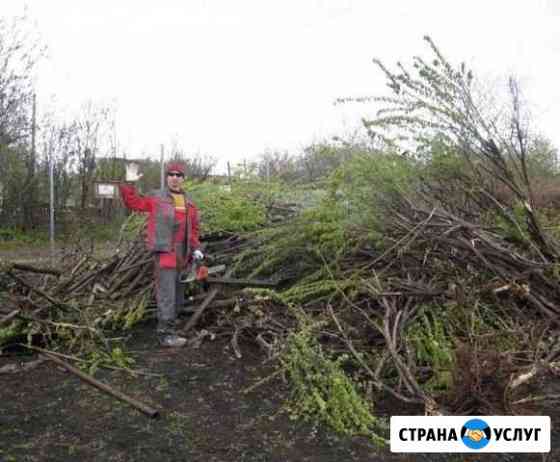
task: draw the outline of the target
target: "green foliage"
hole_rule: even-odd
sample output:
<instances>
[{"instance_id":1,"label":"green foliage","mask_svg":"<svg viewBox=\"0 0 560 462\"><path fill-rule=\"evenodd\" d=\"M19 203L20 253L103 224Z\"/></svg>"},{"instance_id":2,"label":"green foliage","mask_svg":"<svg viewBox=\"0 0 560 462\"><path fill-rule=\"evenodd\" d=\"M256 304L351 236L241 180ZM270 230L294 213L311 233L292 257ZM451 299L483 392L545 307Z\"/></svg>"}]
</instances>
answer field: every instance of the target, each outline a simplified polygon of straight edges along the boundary
<instances>
[{"instance_id":1,"label":"green foliage","mask_svg":"<svg viewBox=\"0 0 560 462\"><path fill-rule=\"evenodd\" d=\"M365 228L370 234L370 238L377 238L375 232L381 231L380 225L383 219L385 207L390 204L393 198L411 189L415 182L417 163L410 158L390 153L365 153L360 155L356 154L351 159L340 166L331 176L329 188L331 196L338 197L338 202L345 207L347 212L346 223L351 226L357 227L362 233Z\"/></svg>"},{"instance_id":2,"label":"green foliage","mask_svg":"<svg viewBox=\"0 0 560 462\"><path fill-rule=\"evenodd\" d=\"M342 356L335 361L327 357L311 331L311 325L306 325L299 332L293 333L289 337L286 350L281 358L281 362L289 377L292 385L292 396L287 406L292 419L300 419L317 423L325 423L342 435L367 435L377 443L382 444L383 439L376 434L374 430L379 423L371 413L370 407L358 393L352 381L346 375L341 366L346 358Z\"/></svg>"},{"instance_id":3,"label":"green foliage","mask_svg":"<svg viewBox=\"0 0 560 462\"><path fill-rule=\"evenodd\" d=\"M361 99L378 102L381 106L375 118L363 122L371 135L384 141L387 146L404 147L415 150L417 157L425 161L442 151L454 154L463 159L464 165L469 167L464 174L465 186L463 193L476 195L474 202L482 204L487 197L481 191L493 191L497 185L514 198L526 202L534 189L531 185L531 176L535 173L545 177L556 170L556 152L548 140L530 133L527 129L526 119L529 115L523 102L518 82L512 76L508 80L508 95L507 107L500 104L492 104L493 96L475 80L473 74L464 63L454 65L446 59L430 37L424 37L431 51L431 59L414 56L410 67L398 62L396 71L390 71L379 59L374 61L386 78L392 95ZM546 254L556 256L556 249L542 235L536 214L528 207L523 214L533 225L526 241ZM453 155L437 159L437 166L444 171L449 167L455 170L457 161ZM443 193L431 198L433 202L443 202L453 208L457 205L441 199L449 193L447 188ZM433 185L427 184L428 189L434 190Z\"/></svg>"},{"instance_id":4,"label":"green foliage","mask_svg":"<svg viewBox=\"0 0 560 462\"><path fill-rule=\"evenodd\" d=\"M186 189L199 209L201 217L201 234L208 234L226 232L238 232L251 231L259 228L265 223L266 215L264 205L255 198L251 197L243 188L236 184L228 186L204 183L196 185L186 185Z\"/></svg>"},{"instance_id":5,"label":"green foliage","mask_svg":"<svg viewBox=\"0 0 560 462\"><path fill-rule=\"evenodd\" d=\"M406 333L406 337L412 346L416 356L417 365L430 366L432 370L432 376L426 385L428 389L448 389L452 383L450 383L454 362L454 346L450 334L448 321L443 313L445 309L437 306L435 307L423 307L416 318L415 322L409 326Z\"/></svg>"},{"instance_id":6,"label":"green foliage","mask_svg":"<svg viewBox=\"0 0 560 462\"><path fill-rule=\"evenodd\" d=\"M131 357L120 347L114 347L109 353L101 350L95 350L89 353L85 361L80 366L81 369L86 371L93 376L100 367L104 367L128 369L135 364L135 360Z\"/></svg>"},{"instance_id":7,"label":"green foliage","mask_svg":"<svg viewBox=\"0 0 560 462\"><path fill-rule=\"evenodd\" d=\"M146 307L149 299L149 296L146 295L131 309L127 311L124 320L124 324L123 329L128 330L130 329L143 319L146 311Z\"/></svg>"},{"instance_id":8,"label":"green foliage","mask_svg":"<svg viewBox=\"0 0 560 462\"><path fill-rule=\"evenodd\" d=\"M384 105L378 112L376 118L363 122L370 133L382 139L390 146L396 146L401 142L414 142L420 150L429 149L434 136L453 144L462 136L468 137L471 144L479 144L486 133L480 134L485 128L479 108L470 107L475 103L471 91L474 76L464 63L456 67L452 66L429 37L424 37L431 49L434 59L430 61L417 56L413 58L412 69L407 69L399 62L397 72L391 72L380 60L373 60L387 79L387 84L393 93L392 97L377 97L364 99L368 101L376 101Z\"/></svg>"},{"instance_id":9,"label":"green foliage","mask_svg":"<svg viewBox=\"0 0 560 462\"><path fill-rule=\"evenodd\" d=\"M526 210L523 204L518 201L514 205L512 209L505 213L509 213L511 218L507 219L504 215L496 212L493 214L494 218L494 224L498 229L500 233L505 238L513 242L520 244L527 241L528 227L525 218Z\"/></svg>"},{"instance_id":10,"label":"green foliage","mask_svg":"<svg viewBox=\"0 0 560 462\"><path fill-rule=\"evenodd\" d=\"M312 299L331 296L340 290L351 291L357 285L349 276L340 274L340 261L352 254L353 249L366 241L377 247L382 245L383 220L385 215L383 200L390 200L395 192L412 187L414 174L414 162L401 156L377 153L356 153L338 168L322 185L324 189L315 193L313 205L303 209L296 218L282 225L266 229L257 234L262 244L246 251L238 260L238 269L249 271L251 277L276 275L289 267L291 277L298 282L281 294L286 301L292 303L304 303Z\"/></svg>"},{"instance_id":11,"label":"green foliage","mask_svg":"<svg viewBox=\"0 0 560 462\"><path fill-rule=\"evenodd\" d=\"M443 182L453 180L464 177L469 168L468 163L464 158L457 154L456 150L453 146L449 146L445 141L436 137L431 143L429 151L424 154L427 163L423 165L422 172L425 176L427 180Z\"/></svg>"},{"instance_id":12,"label":"green foliage","mask_svg":"<svg viewBox=\"0 0 560 462\"><path fill-rule=\"evenodd\" d=\"M33 231L35 230L25 232L17 228L11 227L7 227L5 228L0 228L0 244L6 243L8 242L20 245L24 244L26 245L43 244L48 241L48 233L44 231Z\"/></svg>"},{"instance_id":13,"label":"green foliage","mask_svg":"<svg viewBox=\"0 0 560 462\"><path fill-rule=\"evenodd\" d=\"M329 255L337 254L347 246L344 225L344 221L347 217L347 213L344 206L341 202L331 198L325 198L319 206L305 211L301 215L300 222L303 226L301 228L301 234L302 242L324 255Z\"/></svg>"},{"instance_id":14,"label":"green foliage","mask_svg":"<svg viewBox=\"0 0 560 462\"><path fill-rule=\"evenodd\" d=\"M282 225L264 230L258 233L263 244L257 248L250 249L240 256L240 265L251 270L251 277L259 275L270 275L283 268L290 267L295 273L309 275L322 268L324 260L331 261L335 260L347 251L352 242L346 235L344 223L346 212L339 202L330 198L325 198L318 206L305 210L296 218Z\"/></svg>"},{"instance_id":15,"label":"green foliage","mask_svg":"<svg viewBox=\"0 0 560 462\"><path fill-rule=\"evenodd\" d=\"M410 170L406 166L406 162L396 157L377 155L356 156L338 168L323 184L323 190L301 193L310 206L304 208L298 217L286 224L260 232L264 246L243 256L250 260L254 275L273 272L275 268L285 267L289 264L295 264L296 270L314 271L323 266L323 260L332 261L345 254L360 240L367 238L378 237L375 221L377 195L383 191L404 186ZM251 259L254 255L258 263Z\"/></svg>"},{"instance_id":16,"label":"green foliage","mask_svg":"<svg viewBox=\"0 0 560 462\"><path fill-rule=\"evenodd\" d=\"M132 299L129 299L123 302L123 306L115 310L111 309L106 311L99 320L99 323L105 328L129 330L143 320L147 306L150 300L150 292L140 295Z\"/></svg>"},{"instance_id":17,"label":"green foliage","mask_svg":"<svg viewBox=\"0 0 560 462\"><path fill-rule=\"evenodd\" d=\"M337 146L330 143L319 143L313 144L305 148L299 161L305 181L315 181L329 175L345 161L349 159L353 153L352 150L353 146L349 147Z\"/></svg>"},{"instance_id":18,"label":"green foliage","mask_svg":"<svg viewBox=\"0 0 560 462\"><path fill-rule=\"evenodd\" d=\"M487 343L491 344L492 348L499 352L513 351L520 347L520 339L516 330L512 315L498 305L491 304L487 303L477 302L471 310L464 311L462 320L458 315L454 315L454 328L457 333L471 341L478 339L487 339Z\"/></svg>"},{"instance_id":19,"label":"green foliage","mask_svg":"<svg viewBox=\"0 0 560 462\"><path fill-rule=\"evenodd\" d=\"M20 320L15 320L8 325L0 328L0 346L4 345L10 342L10 341L23 334L23 324Z\"/></svg>"},{"instance_id":20,"label":"green foliage","mask_svg":"<svg viewBox=\"0 0 560 462\"><path fill-rule=\"evenodd\" d=\"M105 158L101 157L97 157L95 164L95 176L96 180L101 181L115 181L116 179L120 179L125 178L125 173L126 169L125 164L121 160L114 157L109 157Z\"/></svg>"},{"instance_id":21,"label":"green foliage","mask_svg":"<svg viewBox=\"0 0 560 462\"><path fill-rule=\"evenodd\" d=\"M462 385L453 381L458 363L456 354L458 346L462 344L473 345L484 345L485 350L499 353L518 350L522 347L515 326L509 314L497 305L486 304L479 301L470 301L463 306L453 302L444 306L440 305L427 305L421 307L413 323L408 326L405 332L405 338L415 355L416 365L420 367L429 368L430 374L428 381L422 385L428 390L434 392L448 392ZM479 282L470 281L472 285L483 284Z\"/></svg>"},{"instance_id":22,"label":"green foliage","mask_svg":"<svg viewBox=\"0 0 560 462\"><path fill-rule=\"evenodd\" d=\"M106 242L114 240L117 234L120 227L118 222L114 222L110 224L93 224L85 225L80 227L80 236L86 240L90 240L96 242Z\"/></svg>"},{"instance_id":23,"label":"green foliage","mask_svg":"<svg viewBox=\"0 0 560 462\"><path fill-rule=\"evenodd\" d=\"M558 154L558 150L554 146L550 140L542 136L536 136L531 141L528 151L527 167L530 177L542 178L545 177L554 177L558 175L558 168L557 164Z\"/></svg>"},{"instance_id":24,"label":"green foliage","mask_svg":"<svg viewBox=\"0 0 560 462\"><path fill-rule=\"evenodd\" d=\"M143 213L139 213L133 212L128 216L122 224L119 231L121 239L128 240L132 240L138 237L139 234L141 233L145 226L147 221L147 215Z\"/></svg>"},{"instance_id":25,"label":"green foliage","mask_svg":"<svg viewBox=\"0 0 560 462\"><path fill-rule=\"evenodd\" d=\"M332 297L333 294L341 290L345 292L357 288L359 285L358 281L351 279L343 279L339 281L330 279L328 274L321 270L314 273L309 277L302 280L282 293L283 300L288 303L304 303L311 300L317 301L324 297Z\"/></svg>"}]
</instances>

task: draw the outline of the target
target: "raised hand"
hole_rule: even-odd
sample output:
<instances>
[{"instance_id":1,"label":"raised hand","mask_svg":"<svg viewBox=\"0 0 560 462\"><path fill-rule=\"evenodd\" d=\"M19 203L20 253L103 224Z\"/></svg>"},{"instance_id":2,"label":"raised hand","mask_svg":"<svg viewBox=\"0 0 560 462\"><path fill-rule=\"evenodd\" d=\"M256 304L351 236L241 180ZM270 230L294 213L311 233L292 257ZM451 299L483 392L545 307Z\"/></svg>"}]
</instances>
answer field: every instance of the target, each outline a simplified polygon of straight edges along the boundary
<instances>
[{"instance_id":1,"label":"raised hand","mask_svg":"<svg viewBox=\"0 0 560 462\"><path fill-rule=\"evenodd\" d=\"M129 182L135 182L139 180L142 176L143 175L138 172L139 166L139 165L135 163L127 163L126 166L126 181Z\"/></svg>"}]
</instances>

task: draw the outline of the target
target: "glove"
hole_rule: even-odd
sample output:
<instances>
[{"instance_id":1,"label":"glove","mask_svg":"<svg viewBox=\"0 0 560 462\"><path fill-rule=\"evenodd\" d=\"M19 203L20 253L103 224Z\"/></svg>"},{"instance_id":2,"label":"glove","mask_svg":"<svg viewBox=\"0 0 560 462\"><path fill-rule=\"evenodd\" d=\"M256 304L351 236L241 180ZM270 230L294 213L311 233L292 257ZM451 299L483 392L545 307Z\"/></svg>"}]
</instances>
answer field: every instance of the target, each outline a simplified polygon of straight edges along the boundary
<instances>
[{"instance_id":1,"label":"glove","mask_svg":"<svg viewBox=\"0 0 560 462\"><path fill-rule=\"evenodd\" d=\"M195 250L193 253L193 259L197 261L203 260L204 258L204 254L199 250Z\"/></svg>"},{"instance_id":2,"label":"glove","mask_svg":"<svg viewBox=\"0 0 560 462\"><path fill-rule=\"evenodd\" d=\"M139 165L135 163L130 163L126 165L126 181L129 182L135 182L139 180L142 176L143 175L138 172Z\"/></svg>"}]
</instances>

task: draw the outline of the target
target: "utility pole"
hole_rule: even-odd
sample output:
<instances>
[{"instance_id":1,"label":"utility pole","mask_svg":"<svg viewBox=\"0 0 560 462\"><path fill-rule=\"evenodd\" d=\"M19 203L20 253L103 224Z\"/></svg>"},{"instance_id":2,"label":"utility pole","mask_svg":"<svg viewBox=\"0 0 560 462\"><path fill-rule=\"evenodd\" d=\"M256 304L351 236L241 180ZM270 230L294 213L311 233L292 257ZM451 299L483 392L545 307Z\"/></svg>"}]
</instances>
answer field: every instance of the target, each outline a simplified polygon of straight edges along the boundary
<instances>
[{"instance_id":1,"label":"utility pole","mask_svg":"<svg viewBox=\"0 0 560 462\"><path fill-rule=\"evenodd\" d=\"M164 153L164 145L162 144L160 145L161 153L161 159L160 157L161 167L160 188L163 190L165 187L165 180Z\"/></svg>"},{"instance_id":2,"label":"utility pole","mask_svg":"<svg viewBox=\"0 0 560 462\"><path fill-rule=\"evenodd\" d=\"M35 196L35 187L34 183L36 154L36 94L33 92L32 101L32 116L31 139L31 149L27 163L27 174L24 197L24 205L23 209L24 213L24 225L26 229L31 228L33 224L33 211Z\"/></svg>"},{"instance_id":3,"label":"utility pole","mask_svg":"<svg viewBox=\"0 0 560 462\"><path fill-rule=\"evenodd\" d=\"M32 136L31 145L32 143L31 149L30 170L32 175L34 176L35 170L36 146L36 95L37 94L33 93L32 104Z\"/></svg>"},{"instance_id":4,"label":"utility pole","mask_svg":"<svg viewBox=\"0 0 560 462\"><path fill-rule=\"evenodd\" d=\"M54 167L53 156L52 151L49 155L49 163L50 203L50 217L49 230L50 240L51 264L54 260L55 250L55 233L54 210Z\"/></svg>"}]
</instances>

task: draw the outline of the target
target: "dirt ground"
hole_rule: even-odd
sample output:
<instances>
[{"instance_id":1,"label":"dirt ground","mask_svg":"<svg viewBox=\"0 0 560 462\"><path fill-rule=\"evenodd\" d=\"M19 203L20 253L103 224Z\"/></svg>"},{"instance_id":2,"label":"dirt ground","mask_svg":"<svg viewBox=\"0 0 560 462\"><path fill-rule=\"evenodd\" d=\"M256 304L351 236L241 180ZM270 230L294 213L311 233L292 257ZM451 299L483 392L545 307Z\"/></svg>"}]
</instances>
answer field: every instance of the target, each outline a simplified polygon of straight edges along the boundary
<instances>
[{"instance_id":1,"label":"dirt ground","mask_svg":"<svg viewBox=\"0 0 560 462\"><path fill-rule=\"evenodd\" d=\"M85 460L116 461L191 460L196 461L377 460L376 448L366 440L343 441L328 432L292 422L278 411L286 391L281 381L263 387L248 395L239 392L268 372L259 354L244 347L244 359L238 360L230 353L228 342L217 340L205 343L198 349L160 349L153 335L153 326L147 325L136 331L130 346L137 361L136 366L161 376L134 376L118 371L99 371L98 377L115 387L161 411L161 418L152 420L127 405L99 392L52 363L45 363L28 372L1 376L0 442L0 461ZM0 366L23 358L15 353L0 357Z\"/></svg>"},{"instance_id":2,"label":"dirt ground","mask_svg":"<svg viewBox=\"0 0 560 462\"><path fill-rule=\"evenodd\" d=\"M53 363L45 362L31 371L0 375L0 461L204 461L208 462L243 461L381 461L544 460L539 456L493 456L468 459L463 455L392 455L388 449L379 450L365 438L341 438L325 429L290 420L284 412L279 412L288 391L282 380L271 382L248 394L240 392L271 372L261 355L249 345L243 345L244 358L238 359L232 354L227 341L218 339L204 343L197 349L170 350L159 347L153 334L154 326L148 323L136 329L129 345L137 362L135 366L160 376L133 376L120 371L99 370L97 378L162 411L159 419L150 419L128 405L106 395L86 384ZM0 357L0 366L32 358L16 351L9 351ZM560 451L556 452L549 460L560 460Z\"/></svg>"}]
</instances>

